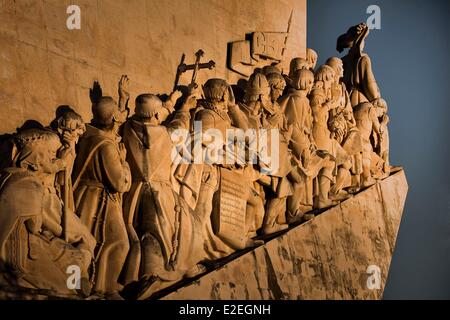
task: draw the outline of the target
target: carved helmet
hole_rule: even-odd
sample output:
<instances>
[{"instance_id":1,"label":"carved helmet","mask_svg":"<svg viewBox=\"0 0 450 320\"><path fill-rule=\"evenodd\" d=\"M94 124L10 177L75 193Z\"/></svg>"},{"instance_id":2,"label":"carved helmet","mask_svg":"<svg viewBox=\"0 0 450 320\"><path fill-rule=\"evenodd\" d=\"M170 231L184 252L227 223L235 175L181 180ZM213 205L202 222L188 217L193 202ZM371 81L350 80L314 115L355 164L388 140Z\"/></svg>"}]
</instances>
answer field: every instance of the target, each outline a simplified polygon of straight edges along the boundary
<instances>
[{"instance_id":1,"label":"carved helmet","mask_svg":"<svg viewBox=\"0 0 450 320\"><path fill-rule=\"evenodd\" d=\"M225 80L217 78L213 78L208 80L207 81L203 86L203 90L204 94L206 100L213 102L217 102L224 101L224 98L226 93L229 88L228 84Z\"/></svg>"},{"instance_id":2,"label":"carved helmet","mask_svg":"<svg viewBox=\"0 0 450 320\"><path fill-rule=\"evenodd\" d=\"M262 95L267 95L267 97L270 93L270 88L269 84L265 75L261 73L256 73L252 74L247 84L246 93L246 97L253 101L255 97L258 97Z\"/></svg>"},{"instance_id":3,"label":"carved helmet","mask_svg":"<svg viewBox=\"0 0 450 320\"><path fill-rule=\"evenodd\" d=\"M157 115L159 111L163 108L163 104L160 98L153 94L142 94L137 96L135 102L135 113L138 117L143 118L152 118Z\"/></svg>"}]
</instances>

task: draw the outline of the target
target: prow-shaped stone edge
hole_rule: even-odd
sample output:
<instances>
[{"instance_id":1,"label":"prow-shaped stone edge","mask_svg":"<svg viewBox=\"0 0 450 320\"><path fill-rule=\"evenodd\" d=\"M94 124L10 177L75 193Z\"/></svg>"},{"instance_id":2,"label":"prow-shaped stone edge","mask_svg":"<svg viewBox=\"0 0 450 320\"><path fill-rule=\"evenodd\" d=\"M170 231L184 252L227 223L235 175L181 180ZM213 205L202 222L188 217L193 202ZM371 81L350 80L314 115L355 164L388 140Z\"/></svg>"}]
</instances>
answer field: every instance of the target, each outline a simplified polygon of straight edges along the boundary
<instances>
[{"instance_id":1,"label":"prow-shaped stone edge","mask_svg":"<svg viewBox=\"0 0 450 320\"><path fill-rule=\"evenodd\" d=\"M186 285L162 297L162 299L251 299L255 300L266 299L381 299L385 285L407 194L408 187L404 171L399 170L383 180L307 222L289 230L256 249L239 254L234 260Z\"/></svg>"}]
</instances>

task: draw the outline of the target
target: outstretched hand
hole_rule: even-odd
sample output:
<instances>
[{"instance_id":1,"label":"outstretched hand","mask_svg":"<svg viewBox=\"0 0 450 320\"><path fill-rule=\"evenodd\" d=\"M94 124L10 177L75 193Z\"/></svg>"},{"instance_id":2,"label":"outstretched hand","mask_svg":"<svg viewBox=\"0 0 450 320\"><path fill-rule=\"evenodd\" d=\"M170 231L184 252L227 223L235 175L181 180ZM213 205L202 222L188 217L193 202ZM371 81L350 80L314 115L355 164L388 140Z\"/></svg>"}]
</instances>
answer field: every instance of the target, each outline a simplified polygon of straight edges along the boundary
<instances>
[{"instance_id":1,"label":"outstretched hand","mask_svg":"<svg viewBox=\"0 0 450 320\"><path fill-rule=\"evenodd\" d=\"M119 82L118 89L119 97L124 97L128 99L129 99L130 95L128 90L130 81L127 75L122 75Z\"/></svg>"},{"instance_id":2,"label":"outstretched hand","mask_svg":"<svg viewBox=\"0 0 450 320\"><path fill-rule=\"evenodd\" d=\"M231 107L236 105L234 93L231 86L228 86L228 99L227 103L228 107Z\"/></svg>"},{"instance_id":3,"label":"outstretched hand","mask_svg":"<svg viewBox=\"0 0 450 320\"><path fill-rule=\"evenodd\" d=\"M93 87L91 88L90 89L90 99L92 104L96 104L102 96L103 94L102 89L98 81L94 81Z\"/></svg>"},{"instance_id":4,"label":"outstretched hand","mask_svg":"<svg viewBox=\"0 0 450 320\"><path fill-rule=\"evenodd\" d=\"M177 101L181 96L182 98L182 92L179 90L175 90L175 91L171 93L169 99L172 103L174 105L175 105Z\"/></svg>"}]
</instances>

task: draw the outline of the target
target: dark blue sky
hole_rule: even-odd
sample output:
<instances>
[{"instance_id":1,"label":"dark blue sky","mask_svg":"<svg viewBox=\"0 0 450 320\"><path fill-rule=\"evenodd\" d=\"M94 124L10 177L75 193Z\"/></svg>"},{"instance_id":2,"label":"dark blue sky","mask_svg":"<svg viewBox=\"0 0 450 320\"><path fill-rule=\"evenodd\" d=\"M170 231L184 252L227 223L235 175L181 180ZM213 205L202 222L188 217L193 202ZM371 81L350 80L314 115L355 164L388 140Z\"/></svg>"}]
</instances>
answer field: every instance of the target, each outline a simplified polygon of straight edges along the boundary
<instances>
[{"instance_id":1,"label":"dark blue sky","mask_svg":"<svg viewBox=\"0 0 450 320\"><path fill-rule=\"evenodd\" d=\"M329 56L342 56L335 50L337 37L353 25L367 20L366 8L370 5L378 5L381 10L381 30L372 30L367 39L365 51L371 57L373 69L383 97L388 102L390 121L389 127L391 164L405 167L409 188L409 192L385 292L384 299L450 299L450 158L449 154L450 86L450 0L391 0L377 1L355 0L308 0L308 46L314 48L319 54L319 63L323 63Z\"/></svg>"}]
</instances>

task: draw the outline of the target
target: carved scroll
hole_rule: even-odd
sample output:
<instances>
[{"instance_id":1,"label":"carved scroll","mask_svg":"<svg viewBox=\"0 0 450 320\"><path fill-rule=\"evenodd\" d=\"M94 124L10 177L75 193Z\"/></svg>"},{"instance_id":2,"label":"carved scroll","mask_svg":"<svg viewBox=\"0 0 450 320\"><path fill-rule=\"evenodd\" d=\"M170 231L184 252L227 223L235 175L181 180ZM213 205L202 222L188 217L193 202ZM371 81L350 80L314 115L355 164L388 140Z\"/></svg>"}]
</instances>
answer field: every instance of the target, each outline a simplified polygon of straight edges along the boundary
<instances>
[{"instance_id":1,"label":"carved scroll","mask_svg":"<svg viewBox=\"0 0 450 320\"><path fill-rule=\"evenodd\" d=\"M218 210L216 207L215 223L213 223L216 235L217 235L231 246L240 249L245 248L246 240L246 227L245 223L247 195L248 189L245 179L241 174L231 171L227 169L221 168L221 178L218 203Z\"/></svg>"}]
</instances>

